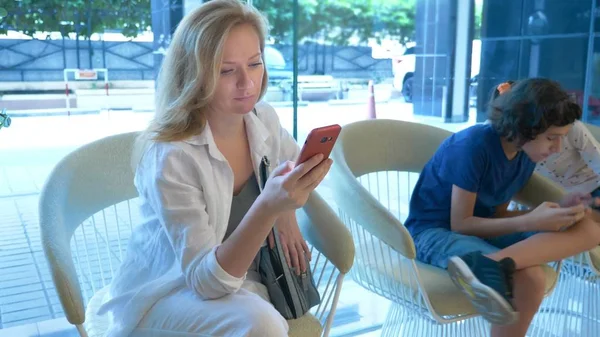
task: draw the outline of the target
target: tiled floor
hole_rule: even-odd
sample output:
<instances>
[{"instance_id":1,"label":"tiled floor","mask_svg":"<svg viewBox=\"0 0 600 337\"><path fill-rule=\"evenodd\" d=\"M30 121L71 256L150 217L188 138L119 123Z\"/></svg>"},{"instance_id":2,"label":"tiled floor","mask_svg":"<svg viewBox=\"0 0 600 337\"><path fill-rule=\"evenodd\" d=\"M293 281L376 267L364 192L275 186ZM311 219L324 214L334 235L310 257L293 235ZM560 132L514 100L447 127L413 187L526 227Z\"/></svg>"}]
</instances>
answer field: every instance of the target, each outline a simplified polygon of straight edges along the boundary
<instances>
[{"instance_id":1,"label":"tiled floor","mask_svg":"<svg viewBox=\"0 0 600 337\"><path fill-rule=\"evenodd\" d=\"M63 318L59 318L57 319L44 321L22 325L11 328L0 330L0 337L74 337L80 337L76 329L72 326Z\"/></svg>"},{"instance_id":2,"label":"tiled floor","mask_svg":"<svg viewBox=\"0 0 600 337\"><path fill-rule=\"evenodd\" d=\"M21 193L13 190L14 197L6 198L0 198L0 209L4 218L0 223L0 229L3 234L0 238L0 297L0 327L4 328L22 324L60 317L62 313L51 279L41 247L39 230L37 218L37 206L38 198L37 194ZM8 169L4 168L5 174Z\"/></svg>"}]
</instances>

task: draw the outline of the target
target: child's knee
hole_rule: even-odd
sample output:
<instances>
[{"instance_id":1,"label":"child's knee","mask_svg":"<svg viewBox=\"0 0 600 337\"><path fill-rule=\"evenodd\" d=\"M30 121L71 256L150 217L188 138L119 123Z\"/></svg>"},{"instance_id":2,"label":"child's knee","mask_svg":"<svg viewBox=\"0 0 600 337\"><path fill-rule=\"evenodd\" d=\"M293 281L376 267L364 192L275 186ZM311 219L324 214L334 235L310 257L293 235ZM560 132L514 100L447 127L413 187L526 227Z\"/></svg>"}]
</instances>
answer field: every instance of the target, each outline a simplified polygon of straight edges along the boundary
<instances>
[{"instance_id":1,"label":"child's knee","mask_svg":"<svg viewBox=\"0 0 600 337\"><path fill-rule=\"evenodd\" d=\"M536 266L516 271L514 277L514 287L522 287L521 291L515 291L515 295L522 297L526 297L528 304L538 306L542 301L545 295L547 278L544 270L542 266Z\"/></svg>"},{"instance_id":2,"label":"child's knee","mask_svg":"<svg viewBox=\"0 0 600 337\"><path fill-rule=\"evenodd\" d=\"M582 237L586 240L588 248L586 249L591 249L595 247L600 244L600 223L596 222L590 217L586 217L579 222L576 226Z\"/></svg>"}]
</instances>

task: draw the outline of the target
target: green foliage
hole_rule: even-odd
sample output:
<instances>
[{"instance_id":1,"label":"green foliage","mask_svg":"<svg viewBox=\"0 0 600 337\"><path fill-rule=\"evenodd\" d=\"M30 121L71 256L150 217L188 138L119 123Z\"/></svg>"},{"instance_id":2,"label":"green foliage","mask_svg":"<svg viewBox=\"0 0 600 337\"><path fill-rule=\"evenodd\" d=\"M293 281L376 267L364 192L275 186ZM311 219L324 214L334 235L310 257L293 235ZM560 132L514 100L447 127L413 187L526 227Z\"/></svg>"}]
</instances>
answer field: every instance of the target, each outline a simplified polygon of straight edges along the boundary
<instances>
[{"instance_id":1,"label":"green foliage","mask_svg":"<svg viewBox=\"0 0 600 337\"><path fill-rule=\"evenodd\" d=\"M113 0L16 0L2 1L2 7L8 12L7 16L0 20L0 34L5 34L8 28L16 30L28 35L32 35L38 32L60 32L64 35L79 31L79 35L86 37L94 33L101 33L107 30L116 30L129 37L135 37L142 31L148 30L151 24L150 0L129 0L125 1Z\"/></svg>"},{"instance_id":2,"label":"green foliage","mask_svg":"<svg viewBox=\"0 0 600 337\"><path fill-rule=\"evenodd\" d=\"M482 1L476 1L475 3L474 24L474 39L480 39L481 35L481 31L482 17L483 6Z\"/></svg>"},{"instance_id":3,"label":"green foliage","mask_svg":"<svg viewBox=\"0 0 600 337\"><path fill-rule=\"evenodd\" d=\"M380 39L386 37L396 38L403 42L413 37L415 26L415 6L416 0L299 0L299 15L298 19L299 29L298 36L300 41L305 38L314 39L321 38L336 45L344 45L348 43L350 38L356 38L361 42L365 42L370 38ZM253 4L266 15L271 26L271 36L278 42L291 43L293 4L292 0L254 0Z\"/></svg>"},{"instance_id":4,"label":"green foliage","mask_svg":"<svg viewBox=\"0 0 600 337\"><path fill-rule=\"evenodd\" d=\"M139 32L149 29L151 22L151 7L150 0L12 0L6 0L1 2L8 15L0 19L0 34L5 34L9 27L30 35L39 32L60 32L64 35L77 32L84 37L107 30L116 30L129 37L136 37ZM336 45L347 45L351 38L365 43L369 38L383 39L388 38L397 39L403 43L414 39L415 25L416 0L299 0L298 31L299 40L308 39L323 40ZM271 27L271 37L278 43L292 43L293 0L254 0L253 4L267 16ZM475 34L478 39L481 23L481 4L475 9Z\"/></svg>"}]
</instances>

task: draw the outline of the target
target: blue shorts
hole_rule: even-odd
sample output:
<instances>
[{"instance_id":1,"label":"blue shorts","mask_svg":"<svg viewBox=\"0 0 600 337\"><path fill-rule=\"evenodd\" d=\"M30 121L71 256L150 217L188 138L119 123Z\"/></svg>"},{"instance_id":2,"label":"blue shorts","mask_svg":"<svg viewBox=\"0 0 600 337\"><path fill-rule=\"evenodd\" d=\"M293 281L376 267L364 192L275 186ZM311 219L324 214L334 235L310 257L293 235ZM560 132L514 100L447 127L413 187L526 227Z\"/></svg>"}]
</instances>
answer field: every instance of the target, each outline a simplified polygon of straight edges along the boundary
<instances>
[{"instance_id":1,"label":"blue shorts","mask_svg":"<svg viewBox=\"0 0 600 337\"><path fill-rule=\"evenodd\" d=\"M417 260L435 266L446 269L450 257L455 256L461 256L469 253L478 251L484 254L488 254L496 252L526 239L537 233L535 232L520 232L489 239L485 239L474 236L460 234L444 228L431 228L423 231L413 237L417 253Z\"/></svg>"}]
</instances>

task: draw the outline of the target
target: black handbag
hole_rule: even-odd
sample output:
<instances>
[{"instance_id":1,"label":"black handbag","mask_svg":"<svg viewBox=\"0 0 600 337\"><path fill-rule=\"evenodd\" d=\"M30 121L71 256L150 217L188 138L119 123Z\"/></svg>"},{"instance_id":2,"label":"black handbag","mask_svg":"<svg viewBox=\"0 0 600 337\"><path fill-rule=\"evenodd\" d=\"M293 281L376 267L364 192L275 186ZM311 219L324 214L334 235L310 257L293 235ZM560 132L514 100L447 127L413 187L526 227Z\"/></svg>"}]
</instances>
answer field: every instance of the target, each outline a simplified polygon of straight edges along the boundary
<instances>
[{"instance_id":1,"label":"black handbag","mask_svg":"<svg viewBox=\"0 0 600 337\"><path fill-rule=\"evenodd\" d=\"M296 275L294 268L290 268L287 264L277 230L273 227L272 232L274 239L274 247L272 248L268 245L261 247L259 263L259 271L262 283L266 286L271 302L281 315L286 319L296 319L301 317L313 307L321 302L320 295L315 285L310 267L299 275ZM268 178L268 170L269 162L267 157L263 157L260 168L260 186L261 192L264 187ZM306 266L310 266L308 260Z\"/></svg>"}]
</instances>

